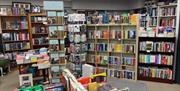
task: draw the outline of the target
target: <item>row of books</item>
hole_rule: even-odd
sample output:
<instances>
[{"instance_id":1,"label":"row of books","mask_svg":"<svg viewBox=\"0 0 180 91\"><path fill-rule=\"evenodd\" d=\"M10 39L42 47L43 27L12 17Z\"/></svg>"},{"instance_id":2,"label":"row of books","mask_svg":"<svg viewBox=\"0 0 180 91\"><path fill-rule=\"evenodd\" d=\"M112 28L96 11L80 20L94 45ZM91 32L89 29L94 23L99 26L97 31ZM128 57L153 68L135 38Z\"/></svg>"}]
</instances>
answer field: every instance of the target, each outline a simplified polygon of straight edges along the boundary
<instances>
[{"instance_id":1,"label":"row of books","mask_svg":"<svg viewBox=\"0 0 180 91\"><path fill-rule=\"evenodd\" d=\"M104 72L107 73L107 76L110 77L125 78L128 79L133 79L134 81L135 77L135 72L130 70L121 70L113 69L109 69L101 67L96 67L94 68L95 72L94 70L95 73L93 74L104 73Z\"/></svg>"},{"instance_id":2,"label":"row of books","mask_svg":"<svg viewBox=\"0 0 180 91\"><path fill-rule=\"evenodd\" d=\"M46 27L42 26L33 26L31 30L33 34L38 33L48 33L48 29Z\"/></svg>"},{"instance_id":3,"label":"row of books","mask_svg":"<svg viewBox=\"0 0 180 91\"><path fill-rule=\"evenodd\" d=\"M141 54L139 56L139 63L143 63L152 64L167 65L172 65L173 63L173 56L171 55L172 56L166 55L160 55L162 54L156 55L151 55L147 54L149 55Z\"/></svg>"},{"instance_id":4,"label":"row of books","mask_svg":"<svg viewBox=\"0 0 180 91\"><path fill-rule=\"evenodd\" d=\"M16 15L14 16L22 15L26 15L26 12L24 8L20 8L15 7L11 8L0 8L0 15Z\"/></svg>"},{"instance_id":5,"label":"row of books","mask_svg":"<svg viewBox=\"0 0 180 91\"><path fill-rule=\"evenodd\" d=\"M26 15L26 11L25 8L21 8L13 7L12 10L12 14L17 16L20 15Z\"/></svg>"},{"instance_id":6,"label":"row of books","mask_svg":"<svg viewBox=\"0 0 180 91\"><path fill-rule=\"evenodd\" d=\"M150 12L149 16L153 17L157 17L157 8L152 8L150 11Z\"/></svg>"},{"instance_id":7,"label":"row of books","mask_svg":"<svg viewBox=\"0 0 180 91\"><path fill-rule=\"evenodd\" d=\"M97 36L95 37L98 38L101 39L99 38L108 39L109 37L109 35L108 30L104 30L100 31L96 31L93 33Z\"/></svg>"},{"instance_id":8,"label":"row of books","mask_svg":"<svg viewBox=\"0 0 180 91\"><path fill-rule=\"evenodd\" d=\"M154 78L167 79L172 80L173 78L173 71L167 68L160 68L162 69L158 68L144 67L139 67L139 76L150 77Z\"/></svg>"},{"instance_id":9,"label":"row of books","mask_svg":"<svg viewBox=\"0 0 180 91\"><path fill-rule=\"evenodd\" d=\"M148 24L147 20L148 22L148 15L146 14L141 14L140 17L140 26L142 27L146 27Z\"/></svg>"},{"instance_id":10,"label":"row of books","mask_svg":"<svg viewBox=\"0 0 180 91\"><path fill-rule=\"evenodd\" d=\"M135 39L136 37L136 31L134 30L121 31L115 30L109 30L111 31L106 30L103 30L99 31L89 31L88 34L88 38L91 39L96 39L94 38L101 39L109 39L107 38L112 39Z\"/></svg>"},{"instance_id":11,"label":"row of books","mask_svg":"<svg viewBox=\"0 0 180 91\"><path fill-rule=\"evenodd\" d=\"M149 21L149 26L157 26L157 17L151 17Z\"/></svg>"},{"instance_id":12,"label":"row of books","mask_svg":"<svg viewBox=\"0 0 180 91\"><path fill-rule=\"evenodd\" d=\"M135 15L131 15L128 13L124 13L120 14L114 13L110 12L112 13L108 13L107 11L99 11L94 12L89 12L87 16L87 24L117 24L124 23L137 24L137 20L136 20L138 16L139 15L133 14Z\"/></svg>"},{"instance_id":13,"label":"row of books","mask_svg":"<svg viewBox=\"0 0 180 91\"><path fill-rule=\"evenodd\" d=\"M47 17L41 16L35 16L31 17L31 22L36 23L43 23L47 21Z\"/></svg>"},{"instance_id":14,"label":"row of books","mask_svg":"<svg viewBox=\"0 0 180 91\"><path fill-rule=\"evenodd\" d=\"M165 7L167 8L160 8L160 16L172 16L176 15L176 7L167 7L169 8Z\"/></svg>"},{"instance_id":15,"label":"row of books","mask_svg":"<svg viewBox=\"0 0 180 91\"><path fill-rule=\"evenodd\" d=\"M135 53L135 48L136 50L135 45L136 44L123 44L109 43L110 44L106 43L98 43L96 44L92 43L88 43L87 46L88 50L91 51L96 51L94 50L98 51L107 52L105 51L110 52L116 52L131 53Z\"/></svg>"},{"instance_id":16,"label":"row of books","mask_svg":"<svg viewBox=\"0 0 180 91\"><path fill-rule=\"evenodd\" d=\"M135 44L122 44L124 45L120 44L110 43L109 46L109 51L113 52L117 52L130 53L135 53Z\"/></svg>"},{"instance_id":17,"label":"row of books","mask_svg":"<svg viewBox=\"0 0 180 91\"><path fill-rule=\"evenodd\" d=\"M126 70L122 70L112 69L108 69L107 75L110 77L124 78L129 79L135 80L135 72L134 71Z\"/></svg>"},{"instance_id":18,"label":"row of books","mask_svg":"<svg viewBox=\"0 0 180 91\"><path fill-rule=\"evenodd\" d=\"M14 41L25 40L29 40L29 34L27 33L3 33L2 36L3 40L6 41Z\"/></svg>"},{"instance_id":19,"label":"row of books","mask_svg":"<svg viewBox=\"0 0 180 91\"><path fill-rule=\"evenodd\" d=\"M144 27L140 27L139 36L144 37L174 37L175 35L175 29L174 31L173 27L165 26L161 26L157 28L155 28L149 27L145 29Z\"/></svg>"},{"instance_id":20,"label":"row of books","mask_svg":"<svg viewBox=\"0 0 180 91\"><path fill-rule=\"evenodd\" d=\"M33 38L32 41L33 45L39 45L48 44L48 41L46 37L43 37L39 38Z\"/></svg>"},{"instance_id":21,"label":"row of books","mask_svg":"<svg viewBox=\"0 0 180 91\"><path fill-rule=\"evenodd\" d=\"M133 57L121 57L123 58L116 56L112 56L98 55L88 55L88 59L90 63L94 63L108 65L106 64L113 65L118 65L116 66L121 65L121 66L124 65L122 66L127 65L133 66L135 63L135 58Z\"/></svg>"},{"instance_id":22,"label":"row of books","mask_svg":"<svg viewBox=\"0 0 180 91\"><path fill-rule=\"evenodd\" d=\"M13 52L9 53L5 53L5 56L7 56L9 60L16 60L16 55L21 54L23 54L23 52Z\"/></svg>"},{"instance_id":23,"label":"row of books","mask_svg":"<svg viewBox=\"0 0 180 91\"><path fill-rule=\"evenodd\" d=\"M139 47L140 45L139 49L140 47L140 51L147 51L162 52L174 52L175 44L172 42L159 42L147 41L144 41L140 42L140 43Z\"/></svg>"},{"instance_id":24,"label":"row of books","mask_svg":"<svg viewBox=\"0 0 180 91\"><path fill-rule=\"evenodd\" d=\"M10 29L15 30L24 29L28 29L28 25L27 21L20 21L17 20L13 21L7 21L2 23L3 25L3 29Z\"/></svg>"},{"instance_id":25,"label":"row of books","mask_svg":"<svg viewBox=\"0 0 180 91\"><path fill-rule=\"evenodd\" d=\"M21 43L14 43L4 44L4 47L5 51L11 51L25 49L30 49L30 43L28 42L25 42Z\"/></svg>"},{"instance_id":26,"label":"row of books","mask_svg":"<svg viewBox=\"0 0 180 91\"><path fill-rule=\"evenodd\" d=\"M174 28L176 27L176 19L174 18L161 18L160 21L160 26L166 26L164 27L168 26Z\"/></svg>"}]
</instances>

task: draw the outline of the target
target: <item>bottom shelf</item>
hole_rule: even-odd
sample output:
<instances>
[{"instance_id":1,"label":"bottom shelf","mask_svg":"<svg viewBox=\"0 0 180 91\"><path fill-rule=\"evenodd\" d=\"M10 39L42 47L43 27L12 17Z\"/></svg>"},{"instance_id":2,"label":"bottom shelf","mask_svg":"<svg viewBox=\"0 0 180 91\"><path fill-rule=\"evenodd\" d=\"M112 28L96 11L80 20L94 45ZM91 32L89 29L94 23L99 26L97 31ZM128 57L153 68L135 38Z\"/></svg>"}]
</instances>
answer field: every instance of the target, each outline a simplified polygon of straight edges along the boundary
<instances>
[{"instance_id":1,"label":"bottom shelf","mask_svg":"<svg viewBox=\"0 0 180 91\"><path fill-rule=\"evenodd\" d=\"M171 83L172 85L173 81L174 80L164 79L158 78L146 77L142 76L138 76L138 80L149 81L157 82L166 83Z\"/></svg>"}]
</instances>

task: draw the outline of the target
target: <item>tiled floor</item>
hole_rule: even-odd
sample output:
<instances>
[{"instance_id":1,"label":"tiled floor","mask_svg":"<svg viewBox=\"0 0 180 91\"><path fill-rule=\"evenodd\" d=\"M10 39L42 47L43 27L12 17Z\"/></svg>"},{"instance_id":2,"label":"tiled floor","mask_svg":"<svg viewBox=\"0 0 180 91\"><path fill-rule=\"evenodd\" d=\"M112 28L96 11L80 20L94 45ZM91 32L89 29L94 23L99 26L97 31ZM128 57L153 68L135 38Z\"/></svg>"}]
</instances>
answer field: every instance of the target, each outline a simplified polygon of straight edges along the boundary
<instances>
[{"instance_id":1,"label":"tiled floor","mask_svg":"<svg viewBox=\"0 0 180 91\"><path fill-rule=\"evenodd\" d=\"M11 72L7 75L3 77L0 77L0 91L13 91L18 85L18 79L19 81L18 77L18 73L17 71L13 71ZM180 91L180 85L176 84L170 84L160 83L150 82L140 81L146 84L148 88L148 91Z\"/></svg>"}]
</instances>

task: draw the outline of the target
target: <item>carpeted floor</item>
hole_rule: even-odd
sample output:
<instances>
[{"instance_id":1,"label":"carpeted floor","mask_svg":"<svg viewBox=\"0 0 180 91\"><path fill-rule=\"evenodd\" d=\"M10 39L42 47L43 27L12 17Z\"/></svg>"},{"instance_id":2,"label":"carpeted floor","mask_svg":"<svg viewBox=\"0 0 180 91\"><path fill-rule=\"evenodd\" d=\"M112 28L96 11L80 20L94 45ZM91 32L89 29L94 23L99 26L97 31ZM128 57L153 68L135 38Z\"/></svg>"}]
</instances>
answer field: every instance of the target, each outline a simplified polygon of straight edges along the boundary
<instances>
[{"instance_id":1,"label":"carpeted floor","mask_svg":"<svg viewBox=\"0 0 180 91\"><path fill-rule=\"evenodd\" d=\"M12 71L6 75L2 77L0 77L0 91L12 91L17 87L18 87L19 82L18 84L19 79L18 76L18 71Z\"/></svg>"},{"instance_id":2,"label":"carpeted floor","mask_svg":"<svg viewBox=\"0 0 180 91\"><path fill-rule=\"evenodd\" d=\"M18 82L19 80L18 75L18 71L13 71L9 73L10 74L3 76L5 77L0 77L0 91L12 91L17 87L19 83ZM139 81L145 83L147 86L148 91L180 91L180 85L176 84L169 84L161 83L151 82Z\"/></svg>"}]
</instances>

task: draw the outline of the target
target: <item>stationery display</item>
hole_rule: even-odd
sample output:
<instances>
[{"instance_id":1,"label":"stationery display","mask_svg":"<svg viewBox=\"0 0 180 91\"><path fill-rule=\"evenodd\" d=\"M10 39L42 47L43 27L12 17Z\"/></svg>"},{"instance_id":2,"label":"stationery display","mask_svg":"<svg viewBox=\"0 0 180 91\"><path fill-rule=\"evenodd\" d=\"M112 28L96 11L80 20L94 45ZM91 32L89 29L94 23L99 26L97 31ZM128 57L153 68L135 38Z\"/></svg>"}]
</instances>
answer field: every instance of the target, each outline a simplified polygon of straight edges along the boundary
<instances>
[{"instance_id":1,"label":"stationery display","mask_svg":"<svg viewBox=\"0 0 180 91\"><path fill-rule=\"evenodd\" d=\"M33 45L44 45L42 44L47 45L48 43L48 41L46 37L42 37L40 38L36 38L32 39Z\"/></svg>"},{"instance_id":2,"label":"stationery display","mask_svg":"<svg viewBox=\"0 0 180 91\"><path fill-rule=\"evenodd\" d=\"M48 33L48 29L46 27L42 26L33 26L32 29L31 29L33 34L40 33L48 34L46 33Z\"/></svg>"},{"instance_id":3,"label":"stationery display","mask_svg":"<svg viewBox=\"0 0 180 91\"><path fill-rule=\"evenodd\" d=\"M77 77L81 77L82 75L82 66L85 62L86 58L86 52L88 48L87 47L86 40L87 42L86 34L86 30L85 23L86 19L85 18L85 14L79 14L73 13L75 14L68 14L68 22L69 24L67 25L68 31L68 35L67 35L69 40L69 44L68 45L70 46L66 47L69 49L68 53L66 53L68 57L68 59L70 63L71 66L70 67L73 72L74 70L73 74Z\"/></svg>"},{"instance_id":4,"label":"stationery display","mask_svg":"<svg viewBox=\"0 0 180 91\"><path fill-rule=\"evenodd\" d=\"M43 1L44 5L44 10L46 11L47 17L47 22L44 24L47 26L47 30L49 33L49 53L51 66L50 67L51 78L50 81L51 84L61 84L63 83L62 76L62 69L66 68L65 51L65 44L64 40L66 33L65 34L64 23L64 2L62 1L58 1L52 0L50 1ZM56 90L60 91L64 89L61 87L53 88L54 91L55 90ZM44 22L45 18L42 17L40 20L40 22ZM46 89L49 90L53 90L52 89Z\"/></svg>"}]
</instances>

